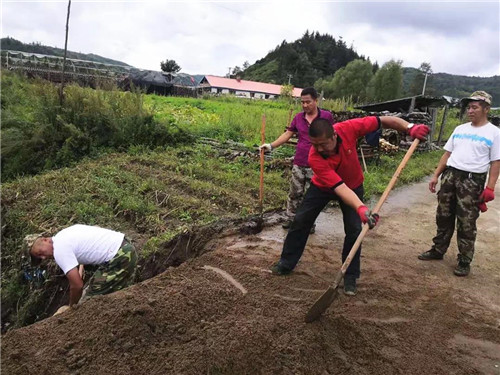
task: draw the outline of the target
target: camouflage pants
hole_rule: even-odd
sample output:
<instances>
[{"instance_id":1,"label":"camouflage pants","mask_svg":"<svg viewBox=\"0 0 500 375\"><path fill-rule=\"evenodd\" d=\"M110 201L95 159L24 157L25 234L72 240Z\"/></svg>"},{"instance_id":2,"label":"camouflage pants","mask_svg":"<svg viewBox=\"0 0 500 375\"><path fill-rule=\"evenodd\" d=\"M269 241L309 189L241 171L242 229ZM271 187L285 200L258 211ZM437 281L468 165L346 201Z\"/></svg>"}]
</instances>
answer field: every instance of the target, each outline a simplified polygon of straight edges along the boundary
<instances>
[{"instance_id":1,"label":"camouflage pants","mask_svg":"<svg viewBox=\"0 0 500 375\"><path fill-rule=\"evenodd\" d=\"M444 254L447 250L454 232L456 221L457 233L457 241L459 253L459 260L469 263L472 261L474 252L475 242L477 232L476 221L479 216L478 199L483 190L486 179L486 173L482 174L475 174L462 171L452 168L446 168L441 177L441 185L438 195L438 203L436 216L437 234L433 239L433 248L440 253Z\"/></svg>"},{"instance_id":2,"label":"camouflage pants","mask_svg":"<svg viewBox=\"0 0 500 375\"><path fill-rule=\"evenodd\" d=\"M298 207L302 201L305 193L309 187L310 183L313 173L311 169L312 168L295 165L293 165L292 170L292 174L290 184L290 188L287 203L287 209L286 214L290 217L294 217Z\"/></svg>"},{"instance_id":3,"label":"camouflage pants","mask_svg":"<svg viewBox=\"0 0 500 375\"><path fill-rule=\"evenodd\" d=\"M134 279L137 260L137 254L135 248L130 242L126 241L111 260L99 266L99 267L92 277L86 290L85 299L97 295L102 295L111 293L119 290L131 285Z\"/></svg>"}]
</instances>

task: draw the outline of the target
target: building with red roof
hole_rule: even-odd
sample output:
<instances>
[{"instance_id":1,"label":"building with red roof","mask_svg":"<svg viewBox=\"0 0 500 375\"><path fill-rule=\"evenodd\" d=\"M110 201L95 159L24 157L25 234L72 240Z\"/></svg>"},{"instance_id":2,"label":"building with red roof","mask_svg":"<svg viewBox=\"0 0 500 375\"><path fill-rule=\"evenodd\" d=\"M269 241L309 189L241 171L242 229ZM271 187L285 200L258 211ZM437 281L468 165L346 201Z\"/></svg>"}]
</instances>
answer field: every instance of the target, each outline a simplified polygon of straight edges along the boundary
<instances>
[{"instance_id":1,"label":"building with red roof","mask_svg":"<svg viewBox=\"0 0 500 375\"><path fill-rule=\"evenodd\" d=\"M274 84L251 81L235 78L237 79L208 75L206 75L201 81L199 87L202 87L204 92L209 92L213 94L232 94L238 97L262 99L272 99L280 96L282 86ZM302 89L300 88L294 88L292 94L293 97L300 97Z\"/></svg>"}]
</instances>

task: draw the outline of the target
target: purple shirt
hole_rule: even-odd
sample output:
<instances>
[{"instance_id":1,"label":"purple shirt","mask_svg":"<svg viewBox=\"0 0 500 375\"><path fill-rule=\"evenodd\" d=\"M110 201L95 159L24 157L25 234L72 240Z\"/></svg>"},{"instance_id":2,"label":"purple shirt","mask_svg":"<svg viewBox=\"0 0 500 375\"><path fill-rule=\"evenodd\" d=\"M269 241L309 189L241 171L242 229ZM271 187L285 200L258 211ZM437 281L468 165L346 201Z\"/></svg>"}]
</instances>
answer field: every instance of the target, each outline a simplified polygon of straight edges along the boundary
<instances>
[{"instance_id":1,"label":"purple shirt","mask_svg":"<svg viewBox=\"0 0 500 375\"><path fill-rule=\"evenodd\" d=\"M286 130L291 131L297 134L298 138L298 142L296 147L296 151L293 163L299 166L309 167L308 158L311 145L308 134L309 130L310 123L306 120L305 116L305 112L300 112L295 116L290 125ZM318 108L318 116L315 118L322 118L327 120L333 125L334 122L332 114L326 110L322 110Z\"/></svg>"}]
</instances>

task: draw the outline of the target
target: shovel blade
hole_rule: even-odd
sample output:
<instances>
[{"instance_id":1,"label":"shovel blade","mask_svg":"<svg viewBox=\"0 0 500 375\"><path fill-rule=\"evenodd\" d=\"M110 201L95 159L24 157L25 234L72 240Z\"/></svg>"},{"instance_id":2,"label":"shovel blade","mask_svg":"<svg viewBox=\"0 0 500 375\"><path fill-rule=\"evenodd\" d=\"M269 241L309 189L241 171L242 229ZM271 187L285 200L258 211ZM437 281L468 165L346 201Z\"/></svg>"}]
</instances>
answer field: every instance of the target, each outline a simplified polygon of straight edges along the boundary
<instances>
[{"instance_id":1,"label":"shovel blade","mask_svg":"<svg viewBox=\"0 0 500 375\"><path fill-rule=\"evenodd\" d=\"M337 288L338 290L338 283L334 283L336 284L330 286L323 294L313 305L309 310L306 315L305 320L306 323L310 323L316 320L324 313L337 297L338 295Z\"/></svg>"}]
</instances>

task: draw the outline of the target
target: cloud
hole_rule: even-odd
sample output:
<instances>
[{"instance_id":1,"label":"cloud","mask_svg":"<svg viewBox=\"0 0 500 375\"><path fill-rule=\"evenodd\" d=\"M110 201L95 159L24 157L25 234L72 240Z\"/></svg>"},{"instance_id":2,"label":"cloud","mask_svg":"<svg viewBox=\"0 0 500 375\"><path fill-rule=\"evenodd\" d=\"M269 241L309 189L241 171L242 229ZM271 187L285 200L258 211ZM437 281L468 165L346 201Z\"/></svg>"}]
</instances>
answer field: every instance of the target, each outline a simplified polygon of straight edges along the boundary
<instances>
[{"instance_id":1,"label":"cloud","mask_svg":"<svg viewBox=\"0 0 500 375\"><path fill-rule=\"evenodd\" d=\"M158 70L161 60L175 59L185 72L225 75L230 67L241 66L245 60L253 63L267 54L284 40L291 42L301 37L306 30L329 34L336 38L342 37L348 45L352 44L358 53L381 65L390 59L403 60L403 66L418 67L423 61L431 63L434 71L465 75L488 76L500 74L499 3L495 1L481 2L418 2L404 1L392 2L358 1L342 2L289 1L229 2L189 1L185 2L133 1L84 2L73 0L71 10L68 49L86 53L93 53L124 62L140 68ZM4 2L2 6L2 36L10 36L25 42L38 42L63 48L67 2Z\"/></svg>"}]
</instances>

